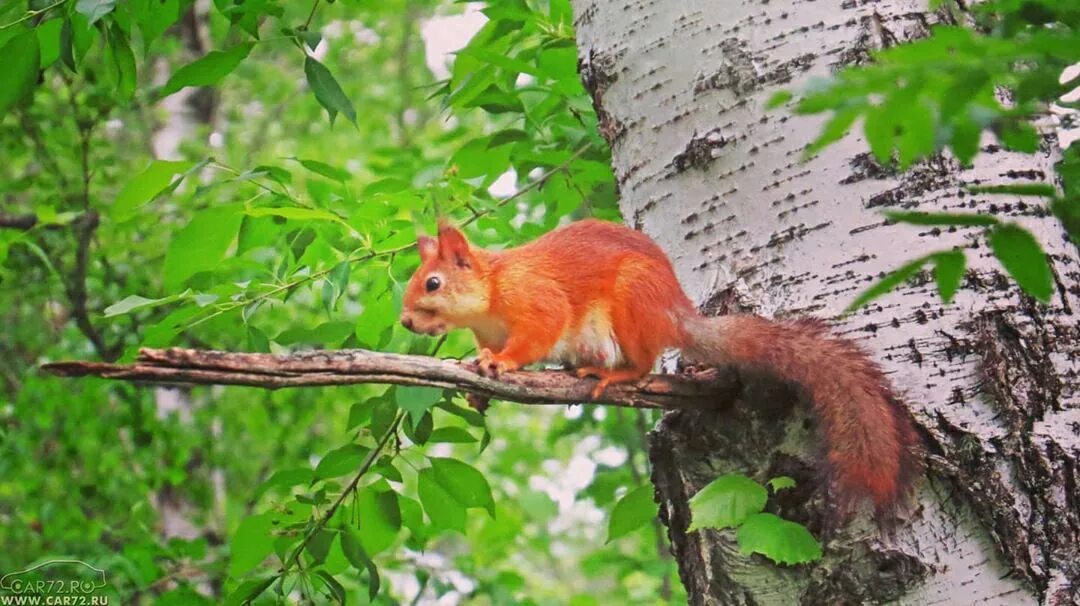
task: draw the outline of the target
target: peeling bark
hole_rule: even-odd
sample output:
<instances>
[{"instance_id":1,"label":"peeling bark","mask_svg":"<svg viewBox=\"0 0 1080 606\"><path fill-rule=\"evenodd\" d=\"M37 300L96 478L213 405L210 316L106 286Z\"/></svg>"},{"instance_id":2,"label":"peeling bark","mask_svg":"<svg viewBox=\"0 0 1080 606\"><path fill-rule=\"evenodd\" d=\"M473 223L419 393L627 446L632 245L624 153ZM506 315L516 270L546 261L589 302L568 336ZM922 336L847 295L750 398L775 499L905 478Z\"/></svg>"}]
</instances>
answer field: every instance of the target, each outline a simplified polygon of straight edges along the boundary
<instances>
[{"instance_id":1,"label":"peeling bark","mask_svg":"<svg viewBox=\"0 0 1080 606\"><path fill-rule=\"evenodd\" d=\"M851 602L1080 604L1080 327L1080 256L1038 198L967 194L966 185L1050 181L1057 148L1051 135L1033 157L1005 152L988 136L974 166L966 169L942 155L901 174L875 163L859 133L850 135L811 161L800 161L803 148L816 137L823 120L765 111L764 104L778 89L800 90L811 78L869 60L870 51L923 36L944 16L926 12L923 0L713 3L658 0L574 0L582 74L611 147L624 218L656 239L671 257L687 291L709 312L751 311L765 315L812 315L833 318L837 333L856 340L884 366L915 417L926 442L928 472L909 511L883 531L865 517L837 526L816 463L822 457L817 435L796 395L780 393L766 381L746 387L741 404L719 414L682 411L668 414L652 434L653 481L683 579L693 604L847 603ZM718 474L739 471L761 480L780 474L795 476L799 486L770 500L769 509L808 525L825 543L825 557L818 565L782 568L738 554L732 532L685 532L689 519L687 499ZM879 212L885 208L991 213L1033 231L1051 255L1058 288L1049 305L1032 302L1003 273L979 230L922 228L888 223ZM964 250L969 261L963 288L951 305L940 303L929 272L852 316L838 316L857 293L900 264L931 251L955 248Z\"/></svg>"}]
</instances>

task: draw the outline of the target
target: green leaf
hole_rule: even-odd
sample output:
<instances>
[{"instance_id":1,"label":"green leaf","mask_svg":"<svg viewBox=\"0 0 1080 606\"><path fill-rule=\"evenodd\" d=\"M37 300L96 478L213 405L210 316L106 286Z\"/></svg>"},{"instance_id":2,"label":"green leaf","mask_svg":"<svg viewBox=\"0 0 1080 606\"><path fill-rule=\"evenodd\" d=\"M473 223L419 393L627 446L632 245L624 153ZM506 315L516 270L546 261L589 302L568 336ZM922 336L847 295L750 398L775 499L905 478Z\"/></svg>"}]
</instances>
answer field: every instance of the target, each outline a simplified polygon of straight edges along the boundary
<instances>
[{"instance_id":1,"label":"green leaf","mask_svg":"<svg viewBox=\"0 0 1080 606\"><path fill-rule=\"evenodd\" d=\"M1002 224L991 230L988 238L991 249L1007 271L1028 294L1043 302L1049 301L1053 291L1053 275L1046 254L1036 239L1030 232L1015 224Z\"/></svg>"},{"instance_id":2,"label":"green leaf","mask_svg":"<svg viewBox=\"0 0 1080 606\"><path fill-rule=\"evenodd\" d=\"M288 206L286 207L258 207L245 209L244 214L254 217L276 216L291 220L302 221L318 220L335 222L348 227L347 223L340 217L334 213L323 209L308 208L302 207Z\"/></svg>"},{"instance_id":3,"label":"green leaf","mask_svg":"<svg viewBox=\"0 0 1080 606\"><path fill-rule=\"evenodd\" d=\"M428 439L428 443L473 443L478 440L464 428L451 426L449 427L441 427L434 430Z\"/></svg>"},{"instance_id":4,"label":"green leaf","mask_svg":"<svg viewBox=\"0 0 1080 606\"><path fill-rule=\"evenodd\" d=\"M125 221L135 216L135 211L156 198L170 186L177 175L182 175L194 166L193 162L179 161L155 160L142 171L127 181L113 202L112 210L114 220Z\"/></svg>"},{"instance_id":5,"label":"green leaf","mask_svg":"<svg viewBox=\"0 0 1080 606\"><path fill-rule=\"evenodd\" d=\"M393 424L397 414L396 406L384 398L380 398L373 407L371 421L369 429L373 436L381 436L385 434Z\"/></svg>"},{"instance_id":6,"label":"green leaf","mask_svg":"<svg viewBox=\"0 0 1080 606\"><path fill-rule=\"evenodd\" d=\"M107 307L104 311L104 318L113 317L130 313L135 311L157 307L166 304L182 299L186 299L190 294L190 289L182 293L165 297L155 299L151 299L135 295L131 295Z\"/></svg>"},{"instance_id":7,"label":"green leaf","mask_svg":"<svg viewBox=\"0 0 1080 606\"><path fill-rule=\"evenodd\" d=\"M794 96L791 91L781 90L774 93L766 103L765 109L770 110L777 108L789 102Z\"/></svg>"},{"instance_id":8,"label":"green leaf","mask_svg":"<svg viewBox=\"0 0 1080 606\"><path fill-rule=\"evenodd\" d=\"M1025 153L1033 153L1038 150L1040 137L1036 129L1029 122L1016 121L1012 121L1002 127L997 134L1004 146L1011 150L1018 151Z\"/></svg>"},{"instance_id":9,"label":"green leaf","mask_svg":"<svg viewBox=\"0 0 1080 606\"><path fill-rule=\"evenodd\" d=\"M99 29L90 25L85 15L76 12L69 15L71 26L70 30L71 38L71 48L72 58L76 65L82 62L91 48L96 46L99 33Z\"/></svg>"},{"instance_id":10,"label":"green leaf","mask_svg":"<svg viewBox=\"0 0 1080 606\"><path fill-rule=\"evenodd\" d=\"M323 302L328 313L331 313L336 306L338 300L347 287L349 279L349 262L346 260L336 265L329 273L324 283L323 296ZM351 332L352 326L347 324L348 331Z\"/></svg>"},{"instance_id":11,"label":"green leaf","mask_svg":"<svg viewBox=\"0 0 1080 606\"><path fill-rule=\"evenodd\" d=\"M134 98L137 84L137 76L135 58L126 35L119 25L115 23L108 29L108 43L110 54L116 70L116 83L121 100L130 101Z\"/></svg>"},{"instance_id":12,"label":"green leaf","mask_svg":"<svg viewBox=\"0 0 1080 606\"><path fill-rule=\"evenodd\" d=\"M746 476L735 474L727 474L719 477L697 492L689 501L692 519L687 532L703 528L724 528L733 527L739 524L750 515L762 511L769 495L764 487Z\"/></svg>"},{"instance_id":13,"label":"green leaf","mask_svg":"<svg viewBox=\"0 0 1080 606\"><path fill-rule=\"evenodd\" d=\"M767 484L774 493L784 489L792 488L796 486L796 481L789 476L779 476L769 480Z\"/></svg>"},{"instance_id":14,"label":"green leaf","mask_svg":"<svg viewBox=\"0 0 1080 606\"><path fill-rule=\"evenodd\" d=\"M466 56L475 58L481 61L503 69L514 74L523 73L535 76L540 74L535 66L523 61L516 59L505 54L488 50L482 47L470 45L457 52L457 56Z\"/></svg>"},{"instance_id":15,"label":"green leaf","mask_svg":"<svg viewBox=\"0 0 1080 606\"><path fill-rule=\"evenodd\" d=\"M317 174L343 183L347 182L351 179L351 175L346 171L321 161L308 159L297 159L298 162L305 168Z\"/></svg>"},{"instance_id":16,"label":"green leaf","mask_svg":"<svg viewBox=\"0 0 1080 606\"><path fill-rule=\"evenodd\" d=\"M855 120L864 110L864 106L858 106L838 110L825 125L819 135L804 151L804 158L811 158L830 144L839 140L847 134Z\"/></svg>"},{"instance_id":17,"label":"green leaf","mask_svg":"<svg viewBox=\"0 0 1080 606\"><path fill-rule=\"evenodd\" d=\"M343 552L347 560L359 571L367 570L369 577L368 585L369 591L369 599L374 600L379 591L381 582L377 567L365 551L359 538L352 529L346 528L342 532L341 543Z\"/></svg>"},{"instance_id":18,"label":"green leaf","mask_svg":"<svg viewBox=\"0 0 1080 606\"><path fill-rule=\"evenodd\" d=\"M437 481L435 472L433 468L426 468L421 470L418 476L418 493L419 499L432 524L438 530L447 529L464 532L466 517L466 509Z\"/></svg>"},{"instance_id":19,"label":"green leaf","mask_svg":"<svg viewBox=\"0 0 1080 606\"><path fill-rule=\"evenodd\" d=\"M373 407L369 402L358 402L351 405L346 430L350 431L362 424L366 424L371 419Z\"/></svg>"},{"instance_id":20,"label":"green leaf","mask_svg":"<svg viewBox=\"0 0 1080 606\"><path fill-rule=\"evenodd\" d=\"M46 69L56 61L60 55L60 47L62 26L64 21L63 19L51 19L38 25L35 29L39 41L40 57L40 69Z\"/></svg>"},{"instance_id":21,"label":"green leaf","mask_svg":"<svg viewBox=\"0 0 1080 606\"><path fill-rule=\"evenodd\" d=\"M397 493L392 490L377 491L370 487L360 491L356 500L356 513L359 521L358 526L358 535L366 553L372 555L379 553L392 545L400 530L402 522Z\"/></svg>"},{"instance_id":22,"label":"green leaf","mask_svg":"<svg viewBox=\"0 0 1080 606\"><path fill-rule=\"evenodd\" d=\"M265 513L244 518L229 543L230 550L229 575L235 578L247 572L263 561L273 550L273 544L274 538L271 533L274 526L271 515Z\"/></svg>"},{"instance_id":23,"label":"green leaf","mask_svg":"<svg viewBox=\"0 0 1080 606\"><path fill-rule=\"evenodd\" d=\"M863 124L865 137L876 160L883 165L891 164L895 133L892 117L883 106L878 106L867 109Z\"/></svg>"},{"instance_id":24,"label":"green leaf","mask_svg":"<svg viewBox=\"0 0 1080 606\"><path fill-rule=\"evenodd\" d=\"M857 296L853 302L846 308L845 313L853 311L865 305L869 302L888 293L916 274L932 255L928 255L914 260L904 265L898 269L890 273Z\"/></svg>"},{"instance_id":25,"label":"green leaf","mask_svg":"<svg viewBox=\"0 0 1080 606\"><path fill-rule=\"evenodd\" d=\"M182 67L173 74L162 90L161 95L168 96L185 87L192 86L213 86L230 73L247 57L254 45L250 43L242 43L224 51L211 51L199 59Z\"/></svg>"},{"instance_id":26,"label":"green leaf","mask_svg":"<svg viewBox=\"0 0 1080 606\"><path fill-rule=\"evenodd\" d=\"M508 129L497 132L491 138L487 146L489 149L503 145L520 141L525 141L529 140L529 136L525 131L518 129Z\"/></svg>"},{"instance_id":27,"label":"green leaf","mask_svg":"<svg viewBox=\"0 0 1080 606\"><path fill-rule=\"evenodd\" d=\"M425 413L431 409L443 396L443 390L438 388L409 386L397 386L395 390L395 402L400 409L407 411L410 415L414 424L419 422Z\"/></svg>"},{"instance_id":28,"label":"green leaf","mask_svg":"<svg viewBox=\"0 0 1080 606\"><path fill-rule=\"evenodd\" d=\"M326 67L311 56L307 56L305 60L304 69L308 84L319 102L328 112L331 125L338 113L344 114L349 121L356 125L356 111L338 82Z\"/></svg>"},{"instance_id":29,"label":"green leaf","mask_svg":"<svg viewBox=\"0 0 1080 606\"><path fill-rule=\"evenodd\" d=\"M325 570L317 570L315 574L326 584L336 602L343 605L346 603L346 592L344 587Z\"/></svg>"},{"instance_id":30,"label":"green leaf","mask_svg":"<svg viewBox=\"0 0 1080 606\"><path fill-rule=\"evenodd\" d=\"M253 499L257 499L270 490L274 488L290 488L297 486L309 484L314 481L314 475L312 470L308 468L295 468L275 471L268 479L261 483L254 493Z\"/></svg>"},{"instance_id":31,"label":"green leaf","mask_svg":"<svg viewBox=\"0 0 1080 606\"><path fill-rule=\"evenodd\" d=\"M248 351L258 353L270 353L270 342L267 336L261 330L249 324L246 328L246 339Z\"/></svg>"},{"instance_id":32,"label":"green leaf","mask_svg":"<svg viewBox=\"0 0 1080 606\"><path fill-rule=\"evenodd\" d=\"M321 528L315 531L305 546L305 551L312 557L312 564L318 565L325 562L337 534L325 528Z\"/></svg>"},{"instance_id":33,"label":"green leaf","mask_svg":"<svg viewBox=\"0 0 1080 606\"><path fill-rule=\"evenodd\" d=\"M17 34L0 47L0 57L4 58L5 67L0 71L0 118L4 117L16 103L28 95L37 84L40 61L40 44L34 30L26 29Z\"/></svg>"},{"instance_id":34,"label":"green leaf","mask_svg":"<svg viewBox=\"0 0 1080 606\"><path fill-rule=\"evenodd\" d=\"M256 175L265 175L282 185L286 185L292 182L292 174L287 170L279 166L271 165L260 165L250 170L250 173Z\"/></svg>"},{"instance_id":35,"label":"green leaf","mask_svg":"<svg viewBox=\"0 0 1080 606\"><path fill-rule=\"evenodd\" d=\"M953 251L937 253L931 257L935 265L934 274L939 293L945 303L951 302L963 279L966 259L963 252Z\"/></svg>"},{"instance_id":36,"label":"green leaf","mask_svg":"<svg viewBox=\"0 0 1080 606\"><path fill-rule=\"evenodd\" d=\"M74 46L75 38L71 18L65 17L61 28L59 46L60 57L63 63L73 72L77 71Z\"/></svg>"},{"instance_id":37,"label":"green leaf","mask_svg":"<svg viewBox=\"0 0 1080 606\"><path fill-rule=\"evenodd\" d=\"M118 0L78 0L75 7L76 11L86 16L90 25L92 25L106 15L114 11Z\"/></svg>"},{"instance_id":38,"label":"green leaf","mask_svg":"<svg viewBox=\"0 0 1080 606\"><path fill-rule=\"evenodd\" d=\"M163 282L166 290L175 290L187 279L196 273L215 268L224 259L226 251L235 239L243 216L235 206L224 206L205 209L197 213L188 224L172 238L165 256L163 271Z\"/></svg>"},{"instance_id":39,"label":"green leaf","mask_svg":"<svg viewBox=\"0 0 1080 606\"><path fill-rule=\"evenodd\" d=\"M1017 183L1019 184L980 186L969 186L965 188L969 193L978 194L1008 194L1026 196L1055 197L1058 193L1052 184L1044 183Z\"/></svg>"},{"instance_id":40,"label":"green leaf","mask_svg":"<svg viewBox=\"0 0 1080 606\"><path fill-rule=\"evenodd\" d=\"M142 36L144 55L148 54L151 44L167 30L171 25L177 21L180 15L180 0L145 0L145 2L135 2L131 4L133 17L137 23Z\"/></svg>"},{"instance_id":41,"label":"green leaf","mask_svg":"<svg viewBox=\"0 0 1080 606\"><path fill-rule=\"evenodd\" d=\"M759 553L779 564L799 564L819 560L822 555L821 546L805 527L799 524L785 520L773 514L765 513L758 513L750 516L740 525L736 534L740 550L745 555Z\"/></svg>"},{"instance_id":42,"label":"green leaf","mask_svg":"<svg viewBox=\"0 0 1080 606\"><path fill-rule=\"evenodd\" d=\"M494 503L490 487L483 474L473 467L457 459L448 458L430 457L431 468L434 473L433 479L462 506L466 508L478 507L486 509L491 516L495 517Z\"/></svg>"},{"instance_id":43,"label":"green leaf","mask_svg":"<svg viewBox=\"0 0 1080 606\"><path fill-rule=\"evenodd\" d=\"M900 124L900 134L897 139L899 152L898 157L901 168L906 168L916 161L934 152L936 127L933 115L930 109L923 103L916 101L909 104L902 116Z\"/></svg>"},{"instance_id":44,"label":"green leaf","mask_svg":"<svg viewBox=\"0 0 1080 606\"><path fill-rule=\"evenodd\" d=\"M323 37L317 32L306 30L296 31L296 35L301 38L311 51L314 52L321 42Z\"/></svg>"},{"instance_id":45,"label":"green leaf","mask_svg":"<svg viewBox=\"0 0 1080 606\"><path fill-rule=\"evenodd\" d=\"M990 215L959 213L933 213L913 211L886 211L884 215L893 221L917 225L932 226L992 226L998 224L998 219Z\"/></svg>"},{"instance_id":46,"label":"green leaf","mask_svg":"<svg viewBox=\"0 0 1080 606\"><path fill-rule=\"evenodd\" d=\"M485 417L473 409L457 405L451 400L447 399L438 404L438 408L446 411L451 414L460 417L470 425L479 428L485 428Z\"/></svg>"},{"instance_id":47,"label":"green leaf","mask_svg":"<svg viewBox=\"0 0 1080 606\"><path fill-rule=\"evenodd\" d=\"M643 485L627 493L617 502L612 510L608 526L608 537L606 542L610 542L627 534L647 524L657 516L657 507L653 499L654 488L650 485Z\"/></svg>"},{"instance_id":48,"label":"green leaf","mask_svg":"<svg viewBox=\"0 0 1080 606\"><path fill-rule=\"evenodd\" d=\"M433 426L433 417L429 412L424 414L418 422L406 424L405 428L407 436L416 444L426 444L432 432Z\"/></svg>"},{"instance_id":49,"label":"green leaf","mask_svg":"<svg viewBox=\"0 0 1080 606\"><path fill-rule=\"evenodd\" d=\"M267 574L246 580L239 585L236 589L227 596L224 602L225 606L240 606L250 603L272 585L277 580L278 576L274 574Z\"/></svg>"},{"instance_id":50,"label":"green leaf","mask_svg":"<svg viewBox=\"0 0 1080 606\"><path fill-rule=\"evenodd\" d=\"M976 121L965 115L957 117L952 123L951 127L950 146L955 156L962 166L970 166L973 159L978 152L983 127Z\"/></svg>"},{"instance_id":51,"label":"green leaf","mask_svg":"<svg viewBox=\"0 0 1080 606\"><path fill-rule=\"evenodd\" d=\"M348 474L358 469L370 450L357 444L348 444L331 451L322 458L316 467L314 476L315 480L337 477Z\"/></svg>"}]
</instances>

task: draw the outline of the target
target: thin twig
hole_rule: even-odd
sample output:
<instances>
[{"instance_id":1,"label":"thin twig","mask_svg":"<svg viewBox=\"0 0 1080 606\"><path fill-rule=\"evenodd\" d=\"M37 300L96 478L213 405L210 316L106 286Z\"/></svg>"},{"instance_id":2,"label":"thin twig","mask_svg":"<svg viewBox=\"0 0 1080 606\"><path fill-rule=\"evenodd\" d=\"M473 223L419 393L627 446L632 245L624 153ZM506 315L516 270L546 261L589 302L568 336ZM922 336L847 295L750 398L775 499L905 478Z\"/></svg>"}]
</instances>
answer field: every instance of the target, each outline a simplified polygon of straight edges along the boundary
<instances>
[{"instance_id":1,"label":"thin twig","mask_svg":"<svg viewBox=\"0 0 1080 606\"><path fill-rule=\"evenodd\" d=\"M292 566L296 564L302 552L314 535L328 524L347 496L351 494L357 487L359 482L382 453L391 436L396 435L397 430L405 414L403 410L399 410L392 423L380 438L375 447L367 455L354 477L318 522L311 528L302 541L294 550L283 566L280 572L283 577Z\"/></svg>"},{"instance_id":2,"label":"thin twig","mask_svg":"<svg viewBox=\"0 0 1080 606\"><path fill-rule=\"evenodd\" d=\"M38 10L28 10L23 16L16 20L0 26L0 31L4 30L31 19L52 9L62 5L68 0L58 0L55 2Z\"/></svg>"},{"instance_id":3,"label":"thin twig","mask_svg":"<svg viewBox=\"0 0 1080 606\"><path fill-rule=\"evenodd\" d=\"M88 211L79 218L76 224L76 247L73 268L63 286L71 305L71 312L77 326L86 338L90 341L101 358L105 360L114 360L119 353L120 342L111 346L107 344L103 335L91 322L88 301L87 278L89 266L89 251L92 240L99 223L99 217L96 211Z\"/></svg>"},{"instance_id":4,"label":"thin twig","mask_svg":"<svg viewBox=\"0 0 1080 606\"><path fill-rule=\"evenodd\" d=\"M320 3L320 0L314 0L311 11L304 24L303 29L306 30L309 28L318 7Z\"/></svg>"}]
</instances>

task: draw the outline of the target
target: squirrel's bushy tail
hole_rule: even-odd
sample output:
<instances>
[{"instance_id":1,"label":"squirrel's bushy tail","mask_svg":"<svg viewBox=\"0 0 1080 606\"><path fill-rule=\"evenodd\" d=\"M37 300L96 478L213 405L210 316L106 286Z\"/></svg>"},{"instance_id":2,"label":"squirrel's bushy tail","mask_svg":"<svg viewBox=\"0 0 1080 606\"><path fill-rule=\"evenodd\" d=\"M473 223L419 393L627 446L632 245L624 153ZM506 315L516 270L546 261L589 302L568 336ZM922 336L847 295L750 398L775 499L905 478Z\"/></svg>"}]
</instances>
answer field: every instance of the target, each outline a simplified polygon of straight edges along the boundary
<instances>
[{"instance_id":1,"label":"squirrel's bushy tail","mask_svg":"<svg viewBox=\"0 0 1080 606\"><path fill-rule=\"evenodd\" d=\"M810 398L826 439L828 472L844 504L860 496L871 497L879 514L893 510L911 486L920 468L918 449L919 438L907 413L894 396L880 368L852 341L831 335L826 322L809 319L775 321L752 315L733 315L713 318L691 317L684 322L688 342L683 351L692 359L711 365L730 363L766 371L805 390Z\"/></svg>"}]
</instances>

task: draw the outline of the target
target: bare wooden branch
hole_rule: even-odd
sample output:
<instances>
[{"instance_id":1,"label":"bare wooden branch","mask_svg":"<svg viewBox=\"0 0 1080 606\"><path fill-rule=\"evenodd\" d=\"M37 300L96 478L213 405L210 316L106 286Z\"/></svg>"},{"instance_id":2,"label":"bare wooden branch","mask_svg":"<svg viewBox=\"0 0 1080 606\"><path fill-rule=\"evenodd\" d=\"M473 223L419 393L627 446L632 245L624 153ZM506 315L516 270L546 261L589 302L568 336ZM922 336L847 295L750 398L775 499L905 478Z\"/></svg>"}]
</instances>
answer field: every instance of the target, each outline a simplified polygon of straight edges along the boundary
<instances>
[{"instance_id":1,"label":"bare wooden branch","mask_svg":"<svg viewBox=\"0 0 1080 606\"><path fill-rule=\"evenodd\" d=\"M280 355L171 348L167 349L142 349L136 362L130 365L82 361L66 361L46 364L41 367L52 374L71 377L94 376L112 379L163 384L211 384L240 385L273 389L291 387L381 383L454 389L488 397L528 404L564 404L596 402L635 408L686 409L716 409L730 404L741 389L738 374L732 369L712 369L692 375L651 375L636 383L610 386L599 401L589 396L596 379L580 379L566 371L523 371L506 373L496 380L480 376L465 362L421 356L374 352L358 349L326 351L307 351Z\"/></svg>"},{"instance_id":2,"label":"bare wooden branch","mask_svg":"<svg viewBox=\"0 0 1080 606\"><path fill-rule=\"evenodd\" d=\"M29 230L37 224L38 219L36 215L31 214L15 215L0 213L0 228L5 228L21 230Z\"/></svg>"}]
</instances>

